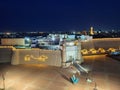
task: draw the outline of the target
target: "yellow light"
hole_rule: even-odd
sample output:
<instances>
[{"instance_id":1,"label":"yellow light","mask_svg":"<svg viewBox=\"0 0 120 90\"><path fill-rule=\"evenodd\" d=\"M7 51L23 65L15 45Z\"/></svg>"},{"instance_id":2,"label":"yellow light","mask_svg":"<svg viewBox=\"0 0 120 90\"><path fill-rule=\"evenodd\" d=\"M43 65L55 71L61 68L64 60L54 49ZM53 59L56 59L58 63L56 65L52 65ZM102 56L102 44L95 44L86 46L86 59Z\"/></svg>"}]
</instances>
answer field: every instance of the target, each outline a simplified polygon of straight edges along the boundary
<instances>
[{"instance_id":1,"label":"yellow light","mask_svg":"<svg viewBox=\"0 0 120 90\"><path fill-rule=\"evenodd\" d=\"M32 60L36 60L44 62L48 59L48 57L44 55L38 56L40 57L35 57L32 55L25 55L24 60L26 61L30 61L32 58Z\"/></svg>"},{"instance_id":2,"label":"yellow light","mask_svg":"<svg viewBox=\"0 0 120 90\"><path fill-rule=\"evenodd\" d=\"M89 51L93 54L96 54L97 52L98 51L93 48L92 47Z\"/></svg>"},{"instance_id":3,"label":"yellow light","mask_svg":"<svg viewBox=\"0 0 120 90\"><path fill-rule=\"evenodd\" d=\"M88 54L88 50L86 49L84 49L80 51L82 52L80 53L84 54Z\"/></svg>"},{"instance_id":4,"label":"yellow light","mask_svg":"<svg viewBox=\"0 0 120 90\"><path fill-rule=\"evenodd\" d=\"M116 50L115 48L110 48L106 51L113 52L117 51Z\"/></svg>"},{"instance_id":5,"label":"yellow light","mask_svg":"<svg viewBox=\"0 0 120 90\"><path fill-rule=\"evenodd\" d=\"M12 33L8 32L5 34L9 35Z\"/></svg>"},{"instance_id":6,"label":"yellow light","mask_svg":"<svg viewBox=\"0 0 120 90\"><path fill-rule=\"evenodd\" d=\"M99 52L101 53L105 53L105 50L103 48L99 48L98 51Z\"/></svg>"},{"instance_id":7,"label":"yellow light","mask_svg":"<svg viewBox=\"0 0 120 90\"><path fill-rule=\"evenodd\" d=\"M24 58L25 61L30 61L31 58L30 55L26 55Z\"/></svg>"},{"instance_id":8,"label":"yellow light","mask_svg":"<svg viewBox=\"0 0 120 90\"><path fill-rule=\"evenodd\" d=\"M95 50L90 52L92 52L92 54L96 54L98 52Z\"/></svg>"}]
</instances>

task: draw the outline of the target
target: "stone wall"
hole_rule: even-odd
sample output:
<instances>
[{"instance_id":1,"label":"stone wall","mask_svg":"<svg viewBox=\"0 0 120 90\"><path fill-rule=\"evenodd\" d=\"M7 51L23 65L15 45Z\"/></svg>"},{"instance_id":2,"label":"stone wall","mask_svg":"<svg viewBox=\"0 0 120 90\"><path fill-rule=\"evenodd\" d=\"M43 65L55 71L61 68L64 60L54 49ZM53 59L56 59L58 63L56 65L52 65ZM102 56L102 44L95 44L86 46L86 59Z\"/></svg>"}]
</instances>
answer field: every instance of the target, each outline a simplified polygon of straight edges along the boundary
<instances>
[{"instance_id":1,"label":"stone wall","mask_svg":"<svg viewBox=\"0 0 120 90\"><path fill-rule=\"evenodd\" d=\"M13 51L13 53L12 62L10 62L14 65L21 64L45 64L55 66L61 66L62 60L61 55L61 51L57 50L48 50L34 49L17 49Z\"/></svg>"},{"instance_id":2,"label":"stone wall","mask_svg":"<svg viewBox=\"0 0 120 90\"><path fill-rule=\"evenodd\" d=\"M94 39L89 41L83 42L81 44L81 49L89 49L93 48L98 49L99 48L103 48L107 50L107 49L112 48L119 49L120 47L120 38L106 38L100 39L102 38L98 39Z\"/></svg>"}]
</instances>

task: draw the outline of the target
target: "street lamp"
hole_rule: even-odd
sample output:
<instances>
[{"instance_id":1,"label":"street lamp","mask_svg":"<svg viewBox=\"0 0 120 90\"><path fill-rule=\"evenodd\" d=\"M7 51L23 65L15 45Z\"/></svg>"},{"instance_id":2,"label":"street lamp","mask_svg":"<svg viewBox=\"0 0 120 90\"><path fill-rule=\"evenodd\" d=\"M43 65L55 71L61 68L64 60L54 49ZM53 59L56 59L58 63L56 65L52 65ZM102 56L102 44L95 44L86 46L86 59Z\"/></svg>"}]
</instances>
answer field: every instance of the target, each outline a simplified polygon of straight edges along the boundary
<instances>
[{"instance_id":1,"label":"street lamp","mask_svg":"<svg viewBox=\"0 0 120 90\"><path fill-rule=\"evenodd\" d=\"M2 80L3 86L3 88L0 88L0 90L5 90L5 78L3 73L1 73Z\"/></svg>"}]
</instances>

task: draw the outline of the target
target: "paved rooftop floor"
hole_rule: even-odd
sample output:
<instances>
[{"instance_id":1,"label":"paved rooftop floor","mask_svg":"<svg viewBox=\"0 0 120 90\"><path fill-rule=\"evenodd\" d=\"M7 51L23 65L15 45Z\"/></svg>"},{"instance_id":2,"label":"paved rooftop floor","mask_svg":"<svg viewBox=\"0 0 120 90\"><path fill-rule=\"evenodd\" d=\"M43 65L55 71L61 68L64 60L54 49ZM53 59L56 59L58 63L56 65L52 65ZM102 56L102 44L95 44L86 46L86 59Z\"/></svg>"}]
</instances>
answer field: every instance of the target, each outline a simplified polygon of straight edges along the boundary
<instances>
[{"instance_id":1,"label":"paved rooftop floor","mask_svg":"<svg viewBox=\"0 0 120 90\"><path fill-rule=\"evenodd\" d=\"M81 75L78 75L77 73L77 77L81 80L76 84L72 84L69 79L73 74L71 71L71 68L67 68L65 69L58 67L49 66L45 65L16 65L16 66L8 64L0 64L0 88L3 88L3 79L1 74L3 73L5 78L5 90L95 90L95 82L97 90L120 90L120 62L111 58L107 57L104 55L95 55L93 56L84 56L84 58L85 62L81 65L84 67L90 70L89 75L89 76L92 80L92 83L88 83L86 80L87 75L85 73L81 73Z\"/></svg>"}]
</instances>

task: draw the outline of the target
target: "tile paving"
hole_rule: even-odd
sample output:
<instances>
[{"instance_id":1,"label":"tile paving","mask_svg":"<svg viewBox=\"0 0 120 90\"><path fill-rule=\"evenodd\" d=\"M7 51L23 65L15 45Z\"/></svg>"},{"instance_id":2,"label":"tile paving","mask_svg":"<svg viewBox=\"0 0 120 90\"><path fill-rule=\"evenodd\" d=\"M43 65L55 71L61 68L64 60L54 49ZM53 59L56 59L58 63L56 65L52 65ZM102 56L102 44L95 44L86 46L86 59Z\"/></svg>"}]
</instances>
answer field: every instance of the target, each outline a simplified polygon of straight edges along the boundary
<instances>
[{"instance_id":1,"label":"tile paving","mask_svg":"<svg viewBox=\"0 0 120 90\"><path fill-rule=\"evenodd\" d=\"M84 56L84 62L82 65L90 70L89 77L94 81L91 83L86 82L86 77L87 75L85 73L81 73L81 75L79 75L77 73L77 77L81 80L76 84L72 84L69 79L69 78L74 74L70 72L70 68L63 69L63 68L51 66L43 65L35 65L31 64L25 65L18 65L14 66L9 64L0 64L0 88L3 88L3 83L1 75L1 73L4 73L5 79L5 90L94 90L95 84L95 82L97 86L97 90L120 90L120 62L111 58L107 57L104 55L96 55L92 56Z\"/></svg>"}]
</instances>

